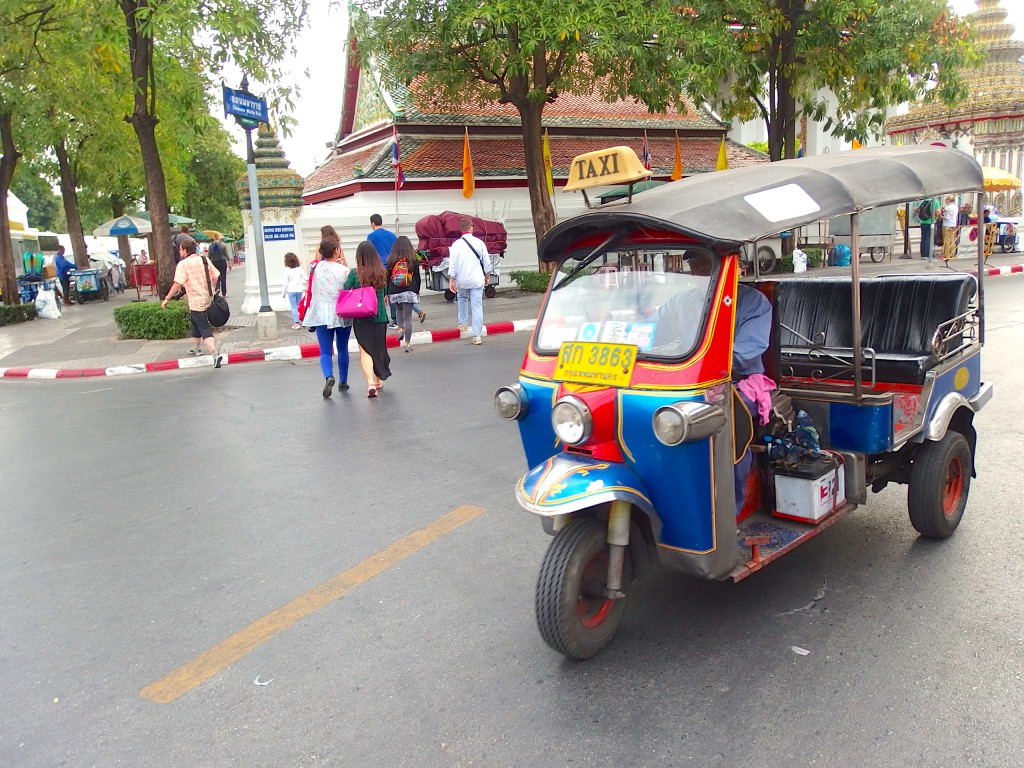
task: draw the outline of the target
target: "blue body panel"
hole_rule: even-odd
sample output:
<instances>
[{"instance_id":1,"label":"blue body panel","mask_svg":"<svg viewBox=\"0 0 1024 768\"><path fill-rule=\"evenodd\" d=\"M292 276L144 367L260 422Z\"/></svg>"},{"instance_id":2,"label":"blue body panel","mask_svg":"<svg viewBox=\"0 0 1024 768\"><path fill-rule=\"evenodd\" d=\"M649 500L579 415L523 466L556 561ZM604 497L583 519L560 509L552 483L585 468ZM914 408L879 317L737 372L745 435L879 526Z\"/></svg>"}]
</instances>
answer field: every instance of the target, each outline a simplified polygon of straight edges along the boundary
<instances>
[{"instance_id":1,"label":"blue body panel","mask_svg":"<svg viewBox=\"0 0 1024 768\"><path fill-rule=\"evenodd\" d=\"M551 413L559 386L556 382L543 382L521 376L519 382L526 393L529 402L527 415L517 421L528 467L536 467L550 457L560 452L562 447L558 442L553 432L551 424Z\"/></svg>"},{"instance_id":2,"label":"blue body panel","mask_svg":"<svg viewBox=\"0 0 1024 768\"><path fill-rule=\"evenodd\" d=\"M831 402L829 406L829 440L828 445L835 449L872 454L886 452L892 448L893 422L893 409L891 404L856 404Z\"/></svg>"},{"instance_id":3,"label":"blue body panel","mask_svg":"<svg viewBox=\"0 0 1024 768\"><path fill-rule=\"evenodd\" d=\"M939 404L948 393L957 392L969 400L979 393L981 382L981 356L979 351L955 367L938 376L935 381L927 407L925 421L926 425L932 419Z\"/></svg>"}]
</instances>

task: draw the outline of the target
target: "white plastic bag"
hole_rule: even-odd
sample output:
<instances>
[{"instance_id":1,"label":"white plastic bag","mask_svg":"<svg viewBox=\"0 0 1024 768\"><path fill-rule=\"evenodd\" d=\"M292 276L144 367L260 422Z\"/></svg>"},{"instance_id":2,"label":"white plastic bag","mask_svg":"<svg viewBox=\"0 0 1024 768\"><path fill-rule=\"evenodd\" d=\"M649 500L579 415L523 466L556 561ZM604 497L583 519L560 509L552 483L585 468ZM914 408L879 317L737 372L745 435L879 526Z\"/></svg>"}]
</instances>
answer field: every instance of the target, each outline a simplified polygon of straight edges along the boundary
<instances>
[{"instance_id":1,"label":"white plastic bag","mask_svg":"<svg viewBox=\"0 0 1024 768\"><path fill-rule=\"evenodd\" d=\"M38 317L45 319L59 319L61 316L61 312L57 304L55 292L51 290L40 289L37 294L35 305Z\"/></svg>"},{"instance_id":2,"label":"white plastic bag","mask_svg":"<svg viewBox=\"0 0 1024 768\"><path fill-rule=\"evenodd\" d=\"M807 254L798 248L793 251L793 273L804 273L807 269Z\"/></svg>"}]
</instances>

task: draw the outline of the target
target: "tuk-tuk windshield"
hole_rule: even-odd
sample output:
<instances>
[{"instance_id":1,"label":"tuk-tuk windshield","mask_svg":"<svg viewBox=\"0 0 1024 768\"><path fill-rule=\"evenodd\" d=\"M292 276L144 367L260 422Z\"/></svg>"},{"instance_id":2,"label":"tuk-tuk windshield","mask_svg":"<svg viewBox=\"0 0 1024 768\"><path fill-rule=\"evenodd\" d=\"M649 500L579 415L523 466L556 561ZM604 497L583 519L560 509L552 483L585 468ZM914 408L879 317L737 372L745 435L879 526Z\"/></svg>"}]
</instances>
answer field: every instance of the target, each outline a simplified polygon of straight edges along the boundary
<instances>
[{"instance_id":1,"label":"tuk-tuk windshield","mask_svg":"<svg viewBox=\"0 0 1024 768\"><path fill-rule=\"evenodd\" d=\"M690 247L676 250L616 250L592 255L578 262L566 261L556 275L535 335L536 353L556 354L564 341L586 341L636 344L641 359L680 359L692 354L700 337L717 267L717 261L704 249Z\"/></svg>"}]
</instances>

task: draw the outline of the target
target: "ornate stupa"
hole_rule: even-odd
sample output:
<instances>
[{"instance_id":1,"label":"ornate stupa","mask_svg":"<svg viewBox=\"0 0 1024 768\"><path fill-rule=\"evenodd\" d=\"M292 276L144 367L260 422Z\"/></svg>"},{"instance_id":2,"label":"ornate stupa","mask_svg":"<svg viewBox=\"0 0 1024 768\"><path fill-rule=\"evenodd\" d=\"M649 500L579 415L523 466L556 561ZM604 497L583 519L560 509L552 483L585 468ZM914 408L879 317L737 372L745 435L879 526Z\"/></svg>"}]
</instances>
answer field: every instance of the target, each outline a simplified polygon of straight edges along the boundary
<instances>
[{"instance_id":1,"label":"ornate stupa","mask_svg":"<svg viewBox=\"0 0 1024 768\"><path fill-rule=\"evenodd\" d=\"M906 144L942 141L950 146L973 153L980 164L1000 168L1020 178L1024 178L1024 63L1024 40L1014 39L1015 26L1006 22L1007 13L998 0L978 0L978 10L968 17L984 58L981 66L962 72L971 94L963 102L951 108L937 102L917 105L904 114L888 120L886 131L893 142ZM994 196L994 201L1001 212L1014 213L1022 210L1020 190Z\"/></svg>"},{"instance_id":2,"label":"ornate stupa","mask_svg":"<svg viewBox=\"0 0 1024 768\"><path fill-rule=\"evenodd\" d=\"M256 146L254 150L257 182L261 210L265 208L290 209L300 209L302 205L303 179L296 171L292 170L274 130L267 124L261 123L258 129ZM236 180L236 186L242 210L250 210L250 201L247 174Z\"/></svg>"}]
</instances>

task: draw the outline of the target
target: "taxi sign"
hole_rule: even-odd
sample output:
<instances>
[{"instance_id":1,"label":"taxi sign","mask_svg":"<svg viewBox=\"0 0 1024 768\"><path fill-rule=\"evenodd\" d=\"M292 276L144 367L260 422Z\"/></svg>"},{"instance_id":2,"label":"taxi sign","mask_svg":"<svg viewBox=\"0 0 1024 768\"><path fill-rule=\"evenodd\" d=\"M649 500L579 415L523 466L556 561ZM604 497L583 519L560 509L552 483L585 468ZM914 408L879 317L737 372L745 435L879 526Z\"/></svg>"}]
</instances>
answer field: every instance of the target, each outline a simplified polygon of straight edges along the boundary
<instances>
[{"instance_id":1,"label":"taxi sign","mask_svg":"<svg viewBox=\"0 0 1024 768\"><path fill-rule=\"evenodd\" d=\"M609 387L628 387L636 361L638 349L636 345L599 342L568 341L561 343L553 379L558 381Z\"/></svg>"},{"instance_id":2,"label":"taxi sign","mask_svg":"<svg viewBox=\"0 0 1024 768\"><path fill-rule=\"evenodd\" d=\"M630 184L648 177L653 173L644 167L633 150L625 145L577 155L569 166L569 176L563 191L583 190L598 186Z\"/></svg>"}]
</instances>

